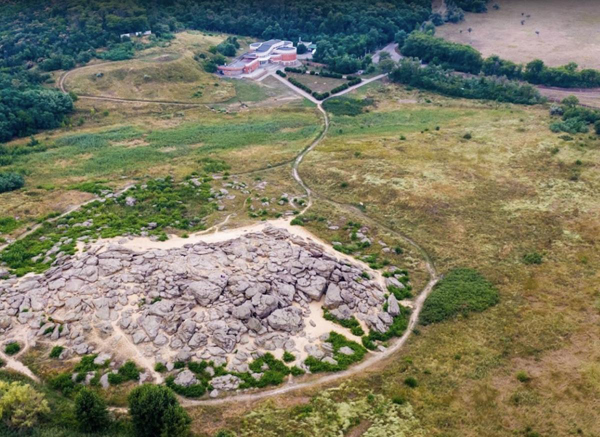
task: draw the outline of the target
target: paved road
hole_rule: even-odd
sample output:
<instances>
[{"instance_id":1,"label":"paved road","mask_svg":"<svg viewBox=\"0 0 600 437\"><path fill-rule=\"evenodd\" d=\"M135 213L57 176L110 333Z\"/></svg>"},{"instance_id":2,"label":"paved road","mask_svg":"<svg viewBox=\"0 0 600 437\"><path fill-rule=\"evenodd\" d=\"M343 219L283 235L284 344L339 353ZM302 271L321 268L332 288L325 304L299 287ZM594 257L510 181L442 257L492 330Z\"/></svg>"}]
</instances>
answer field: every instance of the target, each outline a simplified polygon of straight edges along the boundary
<instances>
[{"instance_id":1,"label":"paved road","mask_svg":"<svg viewBox=\"0 0 600 437\"><path fill-rule=\"evenodd\" d=\"M396 62L403 58L397 51L398 44L394 43L390 43L383 48L375 52L372 58L374 64L378 64L380 61L380 57L381 53L385 52L390 54L391 59Z\"/></svg>"}]
</instances>

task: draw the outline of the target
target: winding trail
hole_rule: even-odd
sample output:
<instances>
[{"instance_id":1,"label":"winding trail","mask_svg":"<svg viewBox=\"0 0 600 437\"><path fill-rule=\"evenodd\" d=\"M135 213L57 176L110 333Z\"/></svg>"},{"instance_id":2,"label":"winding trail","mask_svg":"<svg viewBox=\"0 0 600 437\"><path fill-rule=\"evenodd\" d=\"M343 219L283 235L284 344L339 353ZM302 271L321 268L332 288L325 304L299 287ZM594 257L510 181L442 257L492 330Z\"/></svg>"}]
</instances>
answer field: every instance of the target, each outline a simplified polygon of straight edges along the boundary
<instances>
[{"instance_id":1,"label":"winding trail","mask_svg":"<svg viewBox=\"0 0 600 437\"><path fill-rule=\"evenodd\" d=\"M249 402L337 381L354 375L363 374L376 364L381 361L392 356L406 344L418 322L419 316L425 301L440 278L431 257L418 243L407 236L368 216L364 212L352 205L337 202L312 190L302 178L299 169L305 157L319 145L326 137L330 127L330 121L327 113L320 102L293 86L277 76L272 75L288 85L297 93L315 103L323 117L324 127L320 135L293 160L292 175L295 181L305 190L308 201L301 214L305 213L312 207L314 198L319 198L351 211L366 221L373 223L399 239L403 240L414 248L421 254L430 279L414 301L413 308L406 331L385 350L370 353L366 359L344 371L313 378L309 377L306 381L295 383L292 377L287 384L274 389L235 395L221 398L196 400L182 399L182 404L187 407L224 404L232 402ZM39 380L29 369L16 359L6 357L7 366L26 375L35 380ZM174 102L115 99L106 97L80 96L91 99L130 102L142 102L172 104L180 104L188 106L200 106ZM221 227L226 225L232 215L228 215L223 221L200 233L216 235L221 232ZM344 94L387 76L383 74L364 81L340 94ZM97 197L70 209L53 220L64 216L98 199ZM64 73L59 82L60 89L65 93L64 81L72 71ZM281 225L281 220L270 220L262 224ZM40 224L18 238L23 238L39 228ZM134 185L129 185L115 194L122 194ZM304 229L305 233L324 244L321 240ZM382 280L381 273L373 272L378 274ZM96 67L103 64L97 64L92 67ZM291 224L286 222L286 227Z\"/></svg>"},{"instance_id":2,"label":"winding trail","mask_svg":"<svg viewBox=\"0 0 600 437\"><path fill-rule=\"evenodd\" d=\"M292 168L292 175L294 179L306 192L308 199L306 207L302 210L302 214L306 213L313 204L313 198L318 197L344 208L351 209L353 213L368 221L376 224L384 230L409 244L421 254L430 278L425 286L414 301L413 309L409 321L407 329L401 337L393 342L391 346L381 352L371 352L365 360L344 371L326 375L299 383L295 383L291 378L286 385L277 388L254 393L239 394L221 398L196 400L188 399L182 399L182 404L187 407L225 404L233 402L249 402L333 382L358 374L363 374L376 364L381 361L392 356L406 344L418 322L420 313L427 298L440 278L433 262L427 251L411 238L392 229L388 226L376 220L369 217L363 212L354 206L333 201L313 191L300 176L299 168L305 156L317 147L327 135L330 125L329 118L321 103L317 103L318 110L323 114L325 128L320 136L307 148L300 153L294 161Z\"/></svg>"}]
</instances>

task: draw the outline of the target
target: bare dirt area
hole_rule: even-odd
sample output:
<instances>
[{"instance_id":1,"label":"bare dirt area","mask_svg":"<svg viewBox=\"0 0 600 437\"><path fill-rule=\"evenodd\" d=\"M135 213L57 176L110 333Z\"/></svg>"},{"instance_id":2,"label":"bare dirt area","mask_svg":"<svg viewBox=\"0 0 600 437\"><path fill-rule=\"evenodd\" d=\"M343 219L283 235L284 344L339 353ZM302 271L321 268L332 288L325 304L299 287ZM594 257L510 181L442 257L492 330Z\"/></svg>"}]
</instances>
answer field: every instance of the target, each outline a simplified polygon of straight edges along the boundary
<instances>
[{"instance_id":1,"label":"bare dirt area","mask_svg":"<svg viewBox=\"0 0 600 437\"><path fill-rule=\"evenodd\" d=\"M452 41L472 45L485 56L495 54L512 61L525 63L537 58L541 59L550 66L556 66L574 62L585 68L600 68L600 34L597 29L600 18L600 8L596 0L498 0L499 10L494 9L490 3L489 12L481 14L466 13L464 21L456 24L449 23L436 29L437 35Z\"/></svg>"}]
</instances>

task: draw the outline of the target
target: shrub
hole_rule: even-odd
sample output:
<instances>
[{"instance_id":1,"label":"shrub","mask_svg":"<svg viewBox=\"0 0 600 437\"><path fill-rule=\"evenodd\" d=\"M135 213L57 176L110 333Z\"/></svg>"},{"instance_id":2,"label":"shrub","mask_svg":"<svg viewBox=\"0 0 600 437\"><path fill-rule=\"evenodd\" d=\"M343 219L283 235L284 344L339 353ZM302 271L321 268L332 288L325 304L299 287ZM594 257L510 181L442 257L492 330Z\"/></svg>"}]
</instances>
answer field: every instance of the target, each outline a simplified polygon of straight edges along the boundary
<instances>
[{"instance_id":1,"label":"shrub","mask_svg":"<svg viewBox=\"0 0 600 437\"><path fill-rule=\"evenodd\" d=\"M59 358L61 354L64 350L64 347L59 345L53 347L49 355L50 358Z\"/></svg>"},{"instance_id":2,"label":"shrub","mask_svg":"<svg viewBox=\"0 0 600 437\"><path fill-rule=\"evenodd\" d=\"M48 384L52 389L57 390L61 392L66 396L70 396L76 389L76 385L72 378L72 375L69 373L62 373L49 379Z\"/></svg>"},{"instance_id":3,"label":"shrub","mask_svg":"<svg viewBox=\"0 0 600 437\"><path fill-rule=\"evenodd\" d=\"M333 372L347 369L350 365L363 359L367 351L364 347L353 341L349 340L342 335L332 331L330 332L328 341L333 347L333 357L337 362L337 364L331 364L317 359L311 356L306 359L304 363L309 368L312 373L325 372ZM347 346L352 349L354 353L351 355L347 355L339 353L340 348Z\"/></svg>"},{"instance_id":4,"label":"shrub","mask_svg":"<svg viewBox=\"0 0 600 437\"><path fill-rule=\"evenodd\" d=\"M420 321L423 325L439 322L452 318L459 314L465 315L471 312L480 312L498 303L499 297L497 289L479 273L473 269L459 268L451 271L435 286L431 294L426 300L421 314Z\"/></svg>"},{"instance_id":5,"label":"shrub","mask_svg":"<svg viewBox=\"0 0 600 437\"><path fill-rule=\"evenodd\" d=\"M137 437L160 436L178 437L188 435L188 430L191 420L187 414L180 406L173 392L168 387L145 384L132 390L128 397L129 409L132 421L134 433Z\"/></svg>"},{"instance_id":6,"label":"shrub","mask_svg":"<svg viewBox=\"0 0 600 437\"><path fill-rule=\"evenodd\" d=\"M516 373L516 378L519 382L524 383L528 382L532 379L531 378L526 371L520 371Z\"/></svg>"},{"instance_id":7,"label":"shrub","mask_svg":"<svg viewBox=\"0 0 600 437\"><path fill-rule=\"evenodd\" d=\"M523 262L527 265L538 265L542 264L543 260L543 256L537 252L532 252L525 254L523 257Z\"/></svg>"},{"instance_id":8,"label":"shrub","mask_svg":"<svg viewBox=\"0 0 600 437\"><path fill-rule=\"evenodd\" d=\"M324 308L323 311L323 316L325 320L331 321L350 330L352 334L359 337L364 335L364 331L360 325L357 319L353 316L349 319L343 320L345 319L339 319L334 316L328 309Z\"/></svg>"},{"instance_id":9,"label":"shrub","mask_svg":"<svg viewBox=\"0 0 600 437\"><path fill-rule=\"evenodd\" d=\"M8 355L14 355L18 353L21 349L21 347L18 343L14 342L10 342L12 343L8 343L5 347L5 353Z\"/></svg>"},{"instance_id":10,"label":"shrub","mask_svg":"<svg viewBox=\"0 0 600 437\"><path fill-rule=\"evenodd\" d=\"M418 382L415 377L409 376L404 380L404 384L409 387L411 388L415 388L418 386Z\"/></svg>"},{"instance_id":11,"label":"shrub","mask_svg":"<svg viewBox=\"0 0 600 437\"><path fill-rule=\"evenodd\" d=\"M307 86L303 84L297 80L289 76L288 81L291 83L295 86L301 89L309 94L312 94L312 90Z\"/></svg>"},{"instance_id":12,"label":"shrub","mask_svg":"<svg viewBox=\"0 0 600 437\"><path fill-rule=\"evenodd\" d=\"M31 428L36 425L41 415L51 412L47 402L42 394L33 389L30 385L17 382L8 383L4 381L0 381L0 417L9 427L18 429Z\"/></svg>"},{"instance_id":13,"label":"shrub","mask_svg":"<svg viewBox=\"0 0 600 437\"><path fill-rule=\"evenodd\" d=\"M109 373L108 378L109 383L113 385L117 385L127 381L135 381L139 380L140 371L134 362L130 360L123 364L119 369L117 373Z\"/></svg>"},{"instance_id":14,"label":"shrub","mask_svg":"<svg viewBox=\"0 0 600 437\"><path fill-rule=\"evenodd\" d=\"M282 358L283 358L283 361L287 363L295 361L296 357L291 353L287 351L285 351Z\"/></svg>"},{"instance_id":15,"label":"shrub","mask_svg":"<svg viewBox=\"0 0 600 437\"><path fill-rule=\"evenodd\" d=\"M276 74L283 78L287 77L287 74L284 72L280 70L278 70L277 69Z\"/></svg>"},{"instance_id":16,"label":"shrub","mask_svg":"<svg viewBox=\"0 0 600 437\"><path fill-rule=\"evenodd\" d=\"M97 432L106 429L109 423L109 417L106 405L99 395L92 391L84 387L78 394L75 399L75 415L80 431L86 433Z\"/></svg>"},{"instance_id":17,"label":"shrub","mask_svg":"<svg viewBox=\"0 0 600 437\"><path fill-rule=\"evenodd\" d=\"M0 173L0 193L12 191L22 188L24 185L24 180L23 176L17 173L8 172Z\"/></svg>"},{"instance_id":18,"label":"shrub","mask_svg":"<svg viewBox=\"0 0 600 437\"><path fill-rule=\"evenodd\" d=\"M154 367L154 370L160 373L166 372L167 371L167 367L163 363L157 362Z\"/></svg>"},{"instance_id":19,"label":"shrub","mask_svg":"<svg viewBox=\"0 0 600 437\"><path fill-rule=\"evenodd\" d=\"M201 384L196 384L186 387L174 383L175 378L172 374L166 378L165 382L166 386L172 390L176 393L182 396L193 398L200 397L204 395L206 391L206 387Z\"/></svg>"},{"instance_id":20,"label":"shrub","mask_svg":"<svg viewBox=\"0 0 600 437\"><path fill-rule=\"evenodd\" d=\"M323 108L335 115L341 115L356 116L364 112L364 109L374 103L373 99L367 98L361 100L344 96L330 98L323 104Z\"/></svg>"}]
</instances>

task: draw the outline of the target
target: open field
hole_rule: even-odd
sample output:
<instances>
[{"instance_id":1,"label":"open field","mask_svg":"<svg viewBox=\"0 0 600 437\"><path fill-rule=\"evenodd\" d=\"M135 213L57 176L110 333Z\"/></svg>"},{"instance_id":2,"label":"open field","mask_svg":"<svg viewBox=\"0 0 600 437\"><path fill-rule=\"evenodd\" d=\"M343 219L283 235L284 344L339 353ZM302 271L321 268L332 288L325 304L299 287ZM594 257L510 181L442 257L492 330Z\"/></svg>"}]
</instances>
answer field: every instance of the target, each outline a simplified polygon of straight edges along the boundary
<instances>
[{"instance_id":1,"label":"open field","mask_svg":"<svg viewBox=\"0 0 600 437\"><path fill-rule=\"evenodd\" d=\"M321 121L314 109L293 102L288 105L255 109L242 108L237 111L196 108L183 111L179 108L164 109L140 105L121 109L122 104L103 105L108 115L90 115L90 107L84 117L89 117L81 128L71 131L57 131L39 139L48 147L47 151L22 156L11 165L2 169L24 171L26 175L26 186L20 190L3 194L2 216L18 216L23 224L53 212L60 212L91 197L90 193L82 193L76 189L78 184L96 181L116 189L138 180L169 175L180 179L201 167L200 160L207 157L227 161L232 173L252 171L291 161L319 132ZM84 104L81 100L80 111L85 114Z\"/></svg>"},{"instance_id":2,"label":"open field","mask_svg":"<svg viewBox=\"0 0 600 437\"><path fill-rule=\"evenodd\" d=\"M484 56L495 54L503 58L525 63L537 58L552 66L563 65L572 62L578 63L581 67L600 68L600 35L596 29L600 18L600 9L596 0L575 0L571 1L553 0L498 0L489 3L489 12L481 14L467 13L464 21L456 24L449 23L436 29L436 34L449 40L470 45L481 51ZM501 8L496 11L492 6L496 2ZM525 24L521 26L521 20L525 20ZM472 32L467 32L470 27Z\"/></svg>"},{"instance_id":3,"label":"open field","mask_svg":"<svg viewBox=\"0 0 600 437\"><path fill-rule=\"evenodd\" d=\"M369 383L391 396L402 396L413 405L426 435L495 436L533 432L543 435L597 435L598 414L590 408L600 400L597 381L598 290L596 286L600 261L597 249L600 146L597 140L582 136L568 142L549 132L546 109L453 100L428 95L422 104L408 103L424 97L390 86L366 91L376 102L369 112L355 117L333 116L330 137L309 156L301 172L312 190L343 203L364 202L365 213L415 238L433 255L441 274L456 266L475 267L501 288L501 303L495 309L461 320L424 328L403 356L377 375L370 376ZM534 251L543 254L544 262L537 267L523 264L523 255ZM410 390L401 382L410 374L420 381L418 389ZM522 370L533 378L528 383L519 382L515 375Z\"/></svg>"},{"instance_id":4,"label":"open field","mask_svg":"<svg viewBox=\"0 0 600 437\"><path fill-rule=\"evenodd\" d=\"M198 55L209 55L209 47L219 45L228 35L209 35L198 32L183 32L177 34L174 40L157 47L153 47L137 54L135 59L123 61L93 64L70 72L64 82L65 88L78 94L116 98L183 102L190 103L215 103L227 101L235 97L237 89L233 83L203 70L201 62L194 58ZM252 84L254 88L261 90L260 85ZM248 44L242 39L242 45Z\"/></svg>"},{"instance_id":5,"label":"open field","mask_svg":"<svg viewBox=\"0 0 600 437\"><path fill-rule=\"evenodd\" d=\"M376 100L367 113L355 117L332 116L331 136L308 156L299 171L318 197L312 213L332 222L350 214L347 205L360 205L368 216L416 239L433 255L441 274L456 266L476 267L500 289L501 303L484 313L420 329L405 352L370 370L364 376L327 391L325 386L252 405L237 405L232 408L203 407L191 409L199 435L209 435L222 427L238 431L240 435L314 435L316 428L323 435L362 435L370 428L372 432L385 430L392 435L462 436L551 435L596 435L600 417L594 407L600 399L598 380L598 269L600 263L597 248L599 206L595 200L599 187L598 170L600 148L597 140L582 136L568 142L549 132L547 109L447 99L425 93L407 92L393 86L373 85L358 92ZM525 265L523 255L533 252L543 254L541 265ZM379 393L407 408L401 412L379 402ZM307 228L330 239L318 220L306 223ZM419 382L417 388L409 388L404 381L409 375ZM380 406L375 416L367 405ZM392 418L398 428L389 428Z\"/></svg>"}]
</instances>

